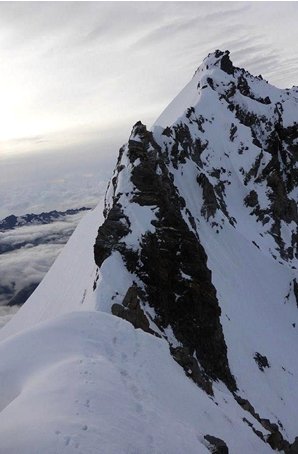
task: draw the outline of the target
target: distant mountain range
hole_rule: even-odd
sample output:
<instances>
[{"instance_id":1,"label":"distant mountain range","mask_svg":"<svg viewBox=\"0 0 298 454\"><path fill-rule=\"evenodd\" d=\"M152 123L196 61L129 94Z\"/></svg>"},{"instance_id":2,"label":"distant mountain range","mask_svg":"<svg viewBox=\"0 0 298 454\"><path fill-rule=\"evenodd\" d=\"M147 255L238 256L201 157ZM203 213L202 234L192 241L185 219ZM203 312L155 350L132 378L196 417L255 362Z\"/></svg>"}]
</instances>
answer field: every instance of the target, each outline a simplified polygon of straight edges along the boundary
<instances>
[{"instance_id":1,"label":"distant mountain range","mask_svg":"<svg viewBox=\"0 0 298 454\"><path fill-rule=\"evenodd\" d=\"M32 213L19 216L12 215L8 216L2 220L0 220L0 232L5 232L5 231L14 229L19 227L31 225L42 225L51 223L60 220L64 220L65 216L77 214L77 213L90 210L91 208L82 207L77 209L69 209L63 212L54 210L49 212L43 212L39 214L34 214Z\"/></svg>"},{"instance_id":2,"label":"distant mountain range","mask_svg":"<svg viewBox=\"0 0 298 454\"><path fill-rule=\"evenodd\" d=\"M65 211L53 211L36 214L31 213L20 216L11 215L0 221L0 252L2 262L6 262L5 272L0 270L0 300L1 304L16 305L22 305L33 292L63 246L67 241L75 228L81 216L91 208L82 207L77 209L69 209ZM15 265L20 257L17 253L18 249L22 255L28 255L28 260L26 263L28 273L26 277L26 270L22 269L22 274L14 271ZM40 271L32 273L32 267L35 260L42 264ZM48 248L52 245L56 247L51 250L54 252L48 260ZM13 265L11 273L9 273L9 267Z\"/></svg>"}]
</instances>

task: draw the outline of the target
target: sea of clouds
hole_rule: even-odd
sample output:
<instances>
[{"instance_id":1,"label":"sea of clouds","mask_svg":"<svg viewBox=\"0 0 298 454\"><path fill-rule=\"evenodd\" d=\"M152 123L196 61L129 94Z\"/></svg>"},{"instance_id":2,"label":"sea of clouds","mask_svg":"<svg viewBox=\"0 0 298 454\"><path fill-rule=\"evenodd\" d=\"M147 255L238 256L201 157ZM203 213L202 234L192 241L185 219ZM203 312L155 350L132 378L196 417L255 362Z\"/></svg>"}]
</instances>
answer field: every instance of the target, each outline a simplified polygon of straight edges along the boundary
<instances>
[{"instance_id":1,"label":"sea of clouds","mask_svg":"<svg viewBox=\"0 0 298 454\"><path fill-rule=\"evenodd\" d=\"M104 196L107 184L111 176L117 153L117 147L115 147L115 156L100 158L97 153L92 150L81 152L56 151L49 153L22 154L0 158L0 220L12 214L19 216L29 213L35 213L48 212L52 210L63 211L72 208L88 207L93 208ZM43 225L27 225L0 233L0 251L8 251L0 254L0 306L5 305L19 291L30 284L40 282L60 252L85 212L80 212L74 215L68 215L58 221Z\"/></svg>"},{"instance_id":2,"label":"sea of clouds","mask_svg":"<svg viewBox=\"0 0 298 454\"><path fill-rule=\"evenodd\" d=\"M31 284L40 282L60 252L85 212L81 212L74 215L65 216L63 220L43 225L23 226L10 231L0 232L0 249L2 245L12 250L1 254L0 267L0 305L7 304L12 297L23 288Z\"/></svg>"}]
</instances>

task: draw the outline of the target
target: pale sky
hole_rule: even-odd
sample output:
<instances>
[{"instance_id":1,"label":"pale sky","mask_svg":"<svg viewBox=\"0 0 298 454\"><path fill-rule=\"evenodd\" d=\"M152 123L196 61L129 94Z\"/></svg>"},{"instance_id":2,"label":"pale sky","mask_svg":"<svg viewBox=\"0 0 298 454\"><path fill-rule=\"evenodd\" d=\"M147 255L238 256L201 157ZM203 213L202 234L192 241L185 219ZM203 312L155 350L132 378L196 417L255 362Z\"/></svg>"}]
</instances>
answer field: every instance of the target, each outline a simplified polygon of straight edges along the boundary
<instances>
[{"instance_id":1,"label":"pale sky","mask_svg":"<svg viewBox=\"0 0 298 454\"><path fill-rule=\"evenodd\" d=\"M117 158L119 149L128 139L133 125L139 120L150 127L163 110L189 81L204 58L216 49L230 50L233 63L263 77L280 87L298 85L297 57L298 53L298 2L0 2L0 219L9 215L80 207L84 205L93 206L103 195Z\"/></svg>"},{"instance_id":2,"label":"pale sky","mask_svg":"<svg viewBox=\"0 0 298 454\"><path fill-rule=\"evenodd\" d=\"M246 68L256 75L261 74L272 83L282 87L298 85L297 56L298 52L298 3L293 2L21 2L0 3L0 151L2 156L8 152L54 150L82 146L92 143L97 144L100 154L107 153L107 148L101 143L108 143L117 149L127 140L132 125L139 120L150 126L168 104L190 79L205 56L216 49L230 49L233 64Z\"/></svg>"},{"instance_id":3,"label":"pale sky","mask_svg":"<svg viewBox=\"0 0 298 454\"><path fill-rule=\"evenodd\" d=\"M0 219L12 214L18 215L86 206L92 207L103 197L121 146L128 140L132 126L139 120L150 126L178 93L189 81L204 58L216 49L230 50L233 63L257 75L261 74L272 83L282 87L298 85L297 57L298 53L298 3L276 2L89 2L18 2L0 2ZM0 270L2 284L8 284L18 276L18 285L34 280L45 272L54 259L56 244L41 249L33 248L6 255ZM61 234L61 228L51 224L49 233ZM34 236L37 228L33 226L26 234Z\"/></svg>"}]
</instances>

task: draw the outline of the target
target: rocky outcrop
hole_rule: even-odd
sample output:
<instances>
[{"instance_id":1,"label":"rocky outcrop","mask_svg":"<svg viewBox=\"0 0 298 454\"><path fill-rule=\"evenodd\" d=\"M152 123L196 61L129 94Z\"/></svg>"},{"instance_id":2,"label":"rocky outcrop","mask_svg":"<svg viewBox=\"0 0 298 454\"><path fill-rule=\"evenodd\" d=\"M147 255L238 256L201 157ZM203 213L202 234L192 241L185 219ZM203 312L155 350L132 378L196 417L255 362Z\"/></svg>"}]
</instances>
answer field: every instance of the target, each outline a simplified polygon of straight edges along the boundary
<instances>
[{"instance_id":1,"label":"rocky outcrop","mask_svg":"<svg viewBox=\"0 0 298 454\"><path fill-rule=\"evenodd\" d=\"M296 279L293 280L293 285L294 293L296 301L297 306L298 308L298 284Z\"/></svg>"},{"instance_id":2,"label":"rocky outcrop","mask_svg":"<svg viewBox=\"0 0 298 454\"><path fill-rule=\"evenodd\" d=\"M256 352L254 356L254 360L255 360L257 364L259 369L263 372L265 368L269 368L270 366L270 365L266 356L262 355L258 352Z\"/></svg>"},{"instance_id":3,"label":"rocky outcrop","mask_svg":"<svg viewBox=\"0 0 298 454\"><path fill-rule=\"evenodd\" d=\"M266 435L261 432L256 430L250 422L246 420L247 424L251 426L254 431L264 442L268 443L273 450L281 451L287 454L296 454L298 446L298 437L296 437L294 442L291 444L285 439L280 430L283 428L279 422L280 427L276 424L271 422L269 419L263 418L256 412L254 408L248 400L242 398L238 395L234 394L235 399L238 403L245 411L249 412L251 416L260 423L265 430L269 432L269 435Z\"/></svg>"},{"instance_id":4,"label":"rocky outcrop","mask_svg":"<svg viewBox=\"0 0 298 454\"><path fill-rule=\"evenodd\" d=\"M205 435L204 437L207 442L208 442L209 446L210 452L214 454L229 454L229 450L226 444L222 439L209 435Z\"/></svg>"},{"instance_id":5,"label":"rocky outcrop","mask_svg":"<svg viewBox=\"0 0 298 454\"><path fill-rule=\"evenodd\" d=\"M286 452L285 450L286 454L298 454L298 437L296 437L294 442L292 443L287 451Z\"/></svg>"},{"instance_id":6,"label":"rocky outcrop","mask_svg":"<svg viewBox=\"0 0 298 454\"><path fill-rule=\"evenodd\" d=\"M140 302L138 287L136 285L132 285L128 290L123 300L122 304L113 303L111 310L113 315L117 316L126 320L130 322L135 328L139 328L146 332L159 336L159 335L150 328L150 324L144 312L141 307Z\"/></svg>"},{"instance_id":7,"label":"rocky outcrop","mask_svg":"<svg viewBox=\"0 0 298 454\"><path fill-rule=\"evenodd\" d=\"M131 201L141 206L154 207L155 219L151 221L155 228L154 232L144 231L140 239L139 249L132 251L125 243L125 236L130 232L130 221L121 204L119 194L116 189L113 199L113 205L107 213L104 224L100 227L94 248L95 260L98 266L114 251L120 252L129 270L137 276L143 288L128 289L129 294L139 292L140 303L134 302L127 303L128 295L124 298L121 309L118 303L112 306L113 313L132 322L137 327L150 331L139 304L147 305L155 310L156 316L153 321L162 334L169 325L176 338L189 352L188 361L194 363L188 376L199 377L199 368L194 365L199 362L205 374L214 380L219 379L225 382L230 389L236 389L236 383L229 369L226 346L220 321L221 313L216 294L211 278L211 273L207 266L207 256L200 243L198 233L193 231L185 221L181 212L185 204L173 183L173 179L159 148L152 136L139 121L133 129L126 153L132 167L130 179L134 189L126 197L131 197ZM200 378L194 379L199 384ZM119 160L118 171L121 165Z\"/></svg>"},{"instance_id":8,"label":"rocky outcrop","mask_svg":"<svg viewBox=\"0 0 298 454\"><path fill-rule=\"evenodd\" d=\"M203 190L203 195L204 203L202 207L201 212L208 221L210 217L214 217L216 211L219 207L215 193L214 187L212 185L209 181L207 177L202 173L197 177L197 181L202 188Z\"/></svg>"},{"instance_id":9,"label":"rocky outcrop","mask_svg":"<svg viewBox=\"0 0 298 454\"><path fill-rule=\"evenodd\" d=\"M187 376L188 376L205 391L208 395L213 395L212 383L206 373L200 367L198 362L190 352L189 348L185 347L171 347L170 350L172 355L176 362L182 366Z\"/></svg>"},{"instance_id":10,"label":"rocky outcrop","mask_svg":"<svg viewBox=\"0 0 298 454\"><path fill-rule=\"evenodd\" d=\"M121 205L117 203L115 203L109 212L107 216L103 225L98 229L98 234L94 248L95 260L96 264L100 267L105 259L110 256L110 255L113 250L117 250L120 252L125 249L125 243L120 240L129 233L130 229L129 230L130 223L129 219L123 212Z\"/></svg>"}]
</instances>

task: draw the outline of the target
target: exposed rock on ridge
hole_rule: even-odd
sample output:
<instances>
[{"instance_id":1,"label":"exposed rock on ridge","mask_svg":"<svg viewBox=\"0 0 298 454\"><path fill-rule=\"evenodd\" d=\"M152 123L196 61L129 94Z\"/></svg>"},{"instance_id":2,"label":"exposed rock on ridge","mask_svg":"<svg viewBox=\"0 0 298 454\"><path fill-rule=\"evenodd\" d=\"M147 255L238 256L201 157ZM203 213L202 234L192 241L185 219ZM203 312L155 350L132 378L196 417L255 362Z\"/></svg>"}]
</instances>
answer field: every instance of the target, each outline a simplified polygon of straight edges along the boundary
<instances>
[{"instance_id":1,"label":"exposed rock on ridge","mask_svg":"<svg viewBox=\"0 0 298 454\"><path fill-rule=\"evenodd\" d=\"M164 337L167 337L164 331L170 325L176 338L186 349L188 356L198 360L207 375L213 379L222 379L231 390L236 388L235 381L229 369L227 357L227 351L219 318L221 313L216 295L216 291L211 281L211 273L207 266L207 257L200 243L198 233L189 228L181 213L184 202L174 185L161 151L144 125L139 122L134 127L126 152L129 161L132 165L131 178L133 189L127 196L131 202L154 209L156 218L151 222L155 228L153 232L145 232L141 235L139 248L135 251L125 246L125 237L129 232L129 220L121 206L119 194L116 189L113 196L113 205L107 213L105 223L100 227L94 248L96 263L100 266L107 256L116 250L121 253L129 270L139 278L139 297L145 305L154 308L156 315L154 322ZM114 305L112 312L131 321L131 313ZM173 348L173 358L181 357ZM119 161L117 171L121 174L122 167ZM137 327L145 327L135 321L133 324ZM193 370L189 375L195 375ZM144 330L149 331L149 326Z\"/></svg>"},{"instance_id":2,"label":"exposed rock on ridge","mask_svg":"<svg viewBox=\"0 0 298 454\"><path fill-rule=\"evenodd\" d=\"M228 221L231 225L235 225L239 212L239 203L247 207L246 214L253 216L254 221L263 225L262 235L254 235L253 241L260 245L269 234L274 243L267 250L271 257L290 263L298 259L297 200L298 168L298 138L297 109L298 91L295 86L290 90L281 90L270 85L262 78L253 76L242 68L234 67L230 60L228 51L224 52L217 50L206 58L194 75L192 85L194 104L183 112L177 111L178 120L171 124L167 124L167 118L173 119L172 104L157 120L154 131L162 148L170 151L170 158L175 169L181 169L188 159L196 163L198 171L197 180L203 191L203 200L202 213L216 230L222 222ZM159 131L158 125L167 126L163 131ZM224 128L220 117L226 118ZM242 187L239 193L239 180Z\"/></svg>"}]
</instances>

